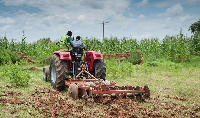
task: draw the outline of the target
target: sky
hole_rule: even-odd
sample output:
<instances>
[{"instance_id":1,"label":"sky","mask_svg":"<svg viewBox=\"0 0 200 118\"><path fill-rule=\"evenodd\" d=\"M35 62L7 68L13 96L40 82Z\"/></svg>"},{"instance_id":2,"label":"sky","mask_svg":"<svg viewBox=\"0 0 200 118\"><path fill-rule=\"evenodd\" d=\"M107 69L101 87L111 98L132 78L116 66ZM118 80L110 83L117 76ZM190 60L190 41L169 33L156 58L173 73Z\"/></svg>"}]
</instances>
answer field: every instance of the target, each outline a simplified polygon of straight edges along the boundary
<instances>
[{"instance_id":1,"label":"sky","mask_svg":"<svg viewBox=\"0 0 200 118\"><path fill-rule=\"evenodd\" d=\"M174 36L180 33L181 29L183 34L187 36L191 36L191 31L188 31L190 25L200 19L200 0L0 0L0 38L5 36L9 39L16 39L16 41L21 41L24 32L26 38L26 42L34 42L42 38L51 38L52 41L58 40L69 31L73 31L73 37L80 36L84 39L87 37L90 38L95 37L101 40L103 37L103 26L102 21L110 23L105 23L104 28L105 33L104 34L106 38L115 37L121 38L125 37L140 40L147 38L159 38L161 41L166 35L170 36Z\"/></svg>"}]
</instances>

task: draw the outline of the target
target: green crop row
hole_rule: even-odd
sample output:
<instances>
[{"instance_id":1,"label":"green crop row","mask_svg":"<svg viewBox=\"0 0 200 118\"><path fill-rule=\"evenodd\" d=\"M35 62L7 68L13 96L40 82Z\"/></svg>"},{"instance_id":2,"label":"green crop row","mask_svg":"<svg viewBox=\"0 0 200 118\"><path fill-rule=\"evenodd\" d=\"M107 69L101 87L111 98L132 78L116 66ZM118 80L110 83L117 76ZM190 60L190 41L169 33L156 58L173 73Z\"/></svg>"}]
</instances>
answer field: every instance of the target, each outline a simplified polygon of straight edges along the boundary
<instances>
[{"instance_id":1,"label":"green crop row","mask_svg":"<svg viewBox=\"0 0 200 118\"><path fill-rule=\"evenodd\" d=\"M98 40L94 38L92 39L88 39L84 40L84 44L85 44L88 50L98 50L105 54L124 53L128 51L129 52L142 52L143 57L147 60L154 60L160 58L166 58L172 61L177 62L184 62L189 60L191 55L198 54L199 54L200 50L200 35L193 36L189 38L188 38L184 36L180 33L179 35L171 37L166 36L162 41L156 38L149 39L145 39L138 41L135 39L129 39L123 38L122 40L115 38L111 37L110 39L105 39L101 42Z\"/></svg>"},{"instance_id":2,"label":"green crop row","mask_svg":"<svg viewBox=\"0 0 200 118\"><path fill-rule=\"evenodd\" d=\"M124 53L128 51L129 52L133 52L130 54L134 54L136 52L142 52L142 53L144 60L154 60L160 58L165 58L172 61L177 62L182 62L187 61L189 60L191 55L194 55L199 54L200 50L200 35L194 35L190 37L185 37L181 32L180 34L172 37L165 36L167 37L162 40L160 40L156 38L148 39L144 39L139 41L135 39L126 38L120 39L116 37L112 37L109 39L105 39L102 41L96 38L92 38L88 39L88 38L82 40L83 42L86 46L87 50L93 50L100 51L104 54ZM59 50L59 42L52 42L49 38L45 38L41 39L36 42L32 43L26 43L24 38L23 37L21 42L18 42L14 40L8 41L9 40L5 37L0 37L0 47L6 49L10 50L12 52L21 52L25 55L32 59L36 61L41 61L49 57L53 54L54 51Z\"/></svg>"},{"instance_id":3,"label":"green crop row","mask_svg":"<svg viewBox=\"0 0 200 118\"><path fill-rule=\"evenodd\" d=\"M42 39L38 40L37 42L31 43L26 43L25 40L21 39L23 40L20 42L14 41L13 39L10 41L5 37L1 38L0 39L0 47L11 51L12 52L22 52L22 53L30 58L35 60L36 61L40 61L47 58L51 56L54 51L59 50L59 46L58 45L57 46L55 42L51 42L50 38Z\"/></svg>"}]
</instances>

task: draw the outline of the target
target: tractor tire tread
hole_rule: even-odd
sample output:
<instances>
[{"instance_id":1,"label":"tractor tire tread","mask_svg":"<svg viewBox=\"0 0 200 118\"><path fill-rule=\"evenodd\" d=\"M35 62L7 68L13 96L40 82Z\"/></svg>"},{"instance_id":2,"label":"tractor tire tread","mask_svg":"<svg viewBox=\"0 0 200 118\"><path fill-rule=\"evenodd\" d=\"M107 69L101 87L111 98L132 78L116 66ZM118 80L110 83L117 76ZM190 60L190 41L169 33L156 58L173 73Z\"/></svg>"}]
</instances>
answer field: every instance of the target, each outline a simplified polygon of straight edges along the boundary
<instances>
[{"instance_id":1,"label":"tractor tire tread","mask_svg":"<svg viewBox=\"0 0 200 118\"><path fill-rule=\"evenodd\" d=\"M96 60L94 64L95 74L96 79L97 78L104 79L105 81L106 73L106 67L104 66L106 66L103 60Z\"/></svg>"},{"instance_id":2,"label":"tractor tire tread","mask_svg":"<svg viewBox=\"0 0 200 118\"><path fill-rule=\"evenodd\" d=\"M54 54L52 58L52 60L51 64L53 64L54 62L56 69L56 75L57 75L55 84L54 88L59 91L61 91L65 89L65 77L66 79L68 75L67 72L68 74L67 62L63 60L60 60L59 56L55 54Z\"/></svg>"}]
</instances>

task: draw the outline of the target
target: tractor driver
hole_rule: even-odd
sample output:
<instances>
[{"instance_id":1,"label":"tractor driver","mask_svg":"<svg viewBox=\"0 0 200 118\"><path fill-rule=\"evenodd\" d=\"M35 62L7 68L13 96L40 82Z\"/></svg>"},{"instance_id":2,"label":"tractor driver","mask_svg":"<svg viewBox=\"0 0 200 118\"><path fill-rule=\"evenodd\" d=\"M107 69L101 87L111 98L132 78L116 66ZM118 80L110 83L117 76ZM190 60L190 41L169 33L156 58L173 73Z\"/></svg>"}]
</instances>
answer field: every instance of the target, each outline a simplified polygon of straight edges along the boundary
<instances>
[{"instance_id":1,"label":"tractor driver","mask_svg":"<svg viewBox=\"0 0 200 118\"><path fill-rule=\"evenodd\" d=\"M60 43L60 50L63 51L69 51L71 47L70 48L71 43L71 39L72 33L71 31L68 31L66 35L62 36Z\"/></svg>"}]
</instances>

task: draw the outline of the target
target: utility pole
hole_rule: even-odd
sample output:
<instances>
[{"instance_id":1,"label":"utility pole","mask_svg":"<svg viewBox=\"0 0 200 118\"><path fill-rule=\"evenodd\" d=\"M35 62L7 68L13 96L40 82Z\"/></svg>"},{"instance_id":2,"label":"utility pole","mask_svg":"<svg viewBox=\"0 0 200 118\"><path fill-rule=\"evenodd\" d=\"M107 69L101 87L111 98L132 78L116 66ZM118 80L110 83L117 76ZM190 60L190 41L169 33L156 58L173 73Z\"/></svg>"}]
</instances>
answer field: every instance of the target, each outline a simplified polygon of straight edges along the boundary
<instances>
[{"instance_id":1,"label":"utility pole","mask_svg":"<svg viewBox=\"0 0 200 118\"><path fill-rule=\"evenodd\" d=\"M103 24L103 41L104 39L104 25L105 23L109 23L109 21L105 22L104 21L100 24Z\"/></svg>"}]
</instances>

